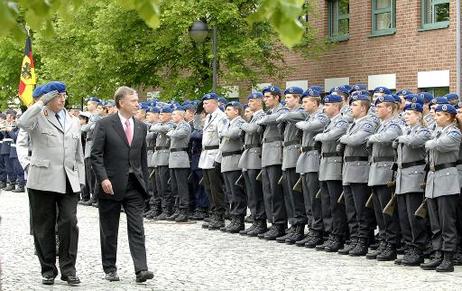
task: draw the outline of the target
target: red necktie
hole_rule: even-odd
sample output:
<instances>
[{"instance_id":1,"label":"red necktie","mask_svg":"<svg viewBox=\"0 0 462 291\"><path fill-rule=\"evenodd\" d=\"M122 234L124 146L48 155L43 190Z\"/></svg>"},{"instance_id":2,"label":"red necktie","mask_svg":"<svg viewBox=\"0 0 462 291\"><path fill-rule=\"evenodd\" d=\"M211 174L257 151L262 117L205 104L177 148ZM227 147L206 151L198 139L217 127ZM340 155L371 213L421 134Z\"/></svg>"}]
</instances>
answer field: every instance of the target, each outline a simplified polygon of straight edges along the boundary
<instances>
[{"instance_id":1,"label":"red necktie","mask_svg":"<svg viewBox=\"0 0 462 291\"><path fill-rule=\"evenodd\" d=\"M127 140L129 145L131 145L131 144L133 137L132 131L130 125L130 121L128 118L125 123L125 132Z\"/></svg>"}]
</instances>

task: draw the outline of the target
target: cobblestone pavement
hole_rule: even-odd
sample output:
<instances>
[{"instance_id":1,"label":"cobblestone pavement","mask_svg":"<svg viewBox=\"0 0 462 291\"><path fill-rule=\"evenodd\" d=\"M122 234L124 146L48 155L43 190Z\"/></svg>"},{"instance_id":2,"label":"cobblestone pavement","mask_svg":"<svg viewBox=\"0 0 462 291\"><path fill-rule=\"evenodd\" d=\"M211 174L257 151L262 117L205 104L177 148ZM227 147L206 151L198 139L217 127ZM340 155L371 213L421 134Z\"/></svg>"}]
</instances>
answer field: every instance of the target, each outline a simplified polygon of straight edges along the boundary
<instances>
[{"instance_id":1,"label":"cobblestone pavement","mask_svg":"<svg viewBox=\"0 0 462 291\"><path fill-rule=\"evenodd\" d=\"M97 210L92 207L79 206L78 213L80 233L77 267L79 277L82 281L81 287L70 287L57 278L53 287L42 286L38 259L34 255L32 238L29 234L29 220L27 195L3 192L0 197L0 214L2 218L0 228L1 290L68 290L72 289L89 290L283 290L386 290L406 289L419 290L460 290L462 282L462 267L456 267L455 273L439 274L433 271L423 271L418 268L409 268L396 266L391 262L381 263L364 259L332 254L250 238L210 231L201 229L200 223L194 224L145 223L148 264L156 277L146 284L140 285L135 284L134 272L127 241L125 216L121 215L121 225L119 233L118 263L120 282L106 282L103 278L103 273L100 260L99 231Z\"/></svg>"}]
</instances>

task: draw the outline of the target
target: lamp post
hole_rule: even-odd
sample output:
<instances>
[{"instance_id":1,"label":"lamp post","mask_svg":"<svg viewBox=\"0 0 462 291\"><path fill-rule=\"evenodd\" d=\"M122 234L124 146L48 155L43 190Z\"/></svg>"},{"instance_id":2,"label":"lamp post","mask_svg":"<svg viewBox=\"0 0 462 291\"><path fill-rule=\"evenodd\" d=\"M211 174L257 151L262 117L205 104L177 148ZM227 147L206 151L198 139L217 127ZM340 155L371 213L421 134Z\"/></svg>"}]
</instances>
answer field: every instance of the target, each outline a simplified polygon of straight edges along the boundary
<instances>
[{"instance_id":1,"label":"lamp post","mask_svg":"<svg viewBox=\"0 0 462 291\"><path fill-rule=\"evenodd\" d=\"M207 37L210 30L207 24L201 21L195 21L192 25L189 30L190 37L192 38L194 42L199 43L203 43ZM212 91L216 93L217 79L217 30L215 25L211 30L212 32L212 51L213 55L212 66Z\"/></svg>"}]
</instances>

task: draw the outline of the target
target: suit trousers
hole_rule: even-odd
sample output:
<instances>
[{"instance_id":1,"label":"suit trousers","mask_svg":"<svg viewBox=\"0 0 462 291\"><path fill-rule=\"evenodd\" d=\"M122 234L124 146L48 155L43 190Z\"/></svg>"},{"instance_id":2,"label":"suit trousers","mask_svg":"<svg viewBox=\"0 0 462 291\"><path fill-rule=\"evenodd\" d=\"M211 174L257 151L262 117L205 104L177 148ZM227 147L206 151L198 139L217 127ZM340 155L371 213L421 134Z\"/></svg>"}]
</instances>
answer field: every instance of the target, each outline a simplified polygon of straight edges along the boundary
<instances>
[{"instance_id":1,"label":"suit trousers","mask_svg":"<svg viewBox=\"0 0 462 291\"><path fill-rule=\"evenodd\" d=\"M264 198L267 217L270 222L274 224L287 224L287 216L285 204L284 197L281 185L277 184L282 174L281 165L273 165L272 166L262 167L262 186Z\"/></svg>"},{"instance_id":2,"label":"suit trousers","mask_svg":"<svg viewBox=\"0 0 462 291\"><path fill-rule=\"evenodd\" d=\"M371 236L373 229L374 219L374 215L373 210L369 209L365 205L370 194L370 189L366 183L351 183L350 186L353 198L357 221L358 223L358 238L361 239L368 240L372 238Z\"/></svg>"},{"instance_id":3,"label":"suit trousers","mask_svg":"<svg viewBox=\"0 0 462 291\"><path fill-rule=\"evenodd\" d=\"M89 157L84 159L85 171L85 177L86 185L85 183L88 193L88 199L90 199L90 195L92 199L96 201L95 191L96 189L96 177L91 165L91 161Z\"/></svg>"},{"instance_id":4,"label":"suit trousers","mask_svg":"<svg viewBox=\"0 0 462 291\"><path fill-rule=\"evenodd\" d=\"M418 248L422 250L426 247L428 240L428 234L426 226L427 222L427 219L423 219L415 216L415 212L421 204L423 197L423 193L408 193L404 194L397 195L397 202L398 214L400 225L402 239L404 240L405 245L409 246L413 246Z\"/></svg>"},{"instance_id":5,"label":"suit trousers","mask_svg":"<svg viewBox=\"0 0 462 291\"><path fill-rule=\"evenodd\" d=\"M247 207L247 197L243 187L240 185L234 185L242 173L241 171L230 171L228 172L224 172L223 175L225 186L230 194L229 198L230 208L230 215L234 216L243 217L246 215Z\"/></svg>"},{"instance_id":6,"label":"suit trousers","mask_svg":"<svg viewBox=\"0 0 462 291\"><path fill-rule=\"evenodd\" d=\"M156 186L159 196L161 199L162 209L165 211L170 212L173 206L174 202L174 197L172 194L171 189L169 184L170 176L170 172L168 166L159 166L155 168L155 174Z\"/></svg>"},{"instance_id":7,"label":"suit trousers","mask_svg":"<svg viewBox=\"0 0 462 291\"><path fill-rule=\"evenodd\" d=\"M7 182L13 184L15 184L16 180L17 177L10 159L9 156L9 154L5 155L0 155L0 158L3 159L7 176Z\"/></svg>"},{"instance_id":8,"label":"suit trousers","mask_svg":"<svg viewBox=\"0 0 462 291\"><path fill-rule=\"evenodd\" d=\"M358 238L358 229L359 227L356 212L354 203L353 196L350 185L345 185L343 186L344 196L344 204L347 222L349 234L349 237L350 241L356 241Z\"/></svg>"},{"instance_id":9,"label":"suit trousers","mask_svg":"<svg viewBox=\"0 0 462 291\"><path fill-rule=\"evenodd\" d=\"M14 158L10 158L16 177L16 185L24 187L26 183L24 172L24 171L17 157L12 157Z\"/></svg>"},{"instance_id":10,"label":"suit trousers","mask_svg":"<svg viewBox=\"0 0 462 291\"><path fill-rule=\"evenodd\" d=\"M177 197L178 205L179 209L189 210L190 202L190 196L188 184L188 178L190 170L189 168L175 168L170 170L171 182L171 186L172 192L174 197Z\"/></svg>"},{"instance_id":11,"label":"suit trousers","mask_svg":"<svg viewBox=\"0 0 462 291\"><path fill-rule=\"evenodd\" d=\"M204 186L206 191L209 196L210 210L214 213L219 215L223 215L228 207L225 205L225 201L223 185L224 183L223 178L221 172L221 164L217 163L212 169L203 169L203 178Z\"/></svg>"},{"instance_id":12,"label":"suit trousers","mask_svg":"<svg viewBox=\"0 0 462 291\"><path fill-rule=\"evenodd\" d=\"M433 250L436 251L455 252L457 244L457 230L456 223L459 194L443 196L435 198L427 199L428 213L430 224L432 237L431 238Z\"/></svg>"},{"instance_id":13,"label":"suit trousers","mask_svg":"<svg viewBox=\"0 0 462 291\"><path fill-rule=\"evenodd\" d=\"M287 205L291 205L292 217L291 225L303 225L307 224L307 218L303 193L303 191L299 192L294 190L293 189L300 176L297 172L295 168L287 168L283 173L283 189L285 194L285 198L286 204L287 213L290 213Z\"/></svg>"},{"instance_id":14,"label":"suit trousers","mask_svg":"<svg viewBox=\"0 0 462 291\"><path fill-rule=\"evenodd\" d=\"M145 238L143 222L144 198L140 190L141 186L134 175L130 173L127 185L127 189L123 200L119 201L108 199L99 199L99 205L98 209L99 213L101 249L103 269L105 273L111 272L117 270L116 264L117 248L118 233L121 208L123 205L127 220L127 229L129 246L134 266L136 272L147 270L147 266L145 244Z\"/></svg>"},{"instance_id":15,"label":"suit trousers","mask_svg":"<svg viewBox=\"0 0 462 291\"><path fill-rule=\"evenodd\" d=\"M320 186L317 172L302 174L302 187L304 198L305 210L307 217L311 214L311 221L308 225L309 231L317 234L322 235L323 227L321 201L320 199L316 198L316 194L319 192Z\"/></svg>"},{"instance_id":16,"label":"suit trousers","mask_svg":"<svg viewBox=\"0 0 462 291\"><path fill-rule=\"evenodd\" d=\"M379 207L382 218L384 225L385 237L385 241L389 244L396 246L400 241L400 229L398 215L398 211L394 211L392 216L386 215L388 214L383 214L383 210L390 200L392 195L392 189L386 185L382 185L378 186L373 186L372 188L374 192L374 196L378 197L379 205L374 204L374 209ZM379 220L376 216L377 221Z\"/></svg>"},{"instance_id":17,"label":"suit trousers","mask_svg":"<svg viewBox=\"0 0 462 291\"><path fill-rule=\"evenodd\" d=\"M247 198L248 202L248 206L252 215L255 220L266 220L266 215L265 206L262 187L262 183L256 180L256 177L261 170L249 169L242 172L246 188Z\"/></svg>"},{"instance_id":18,"label":"suit trousers","mask_svg":"<svg viewBox=\"0 0 462 291\"><path fill-rule=\"evenodd\" d=\"M202 209L206 209L209 207L209 203L207 194L206 194L204 186L202 184L198 184L203 177L203 173L201 169L196 169L191 171L190 186L190 191L192 199L192 204L194 209L200 208Z\"/></svg>"},{"instance_id":19,"label":"suit trousers","mask_svg":"<svg viewBox=\"0 0 462 291\"><path fill-rule=\"evenodd\" d=\"M347 227L347 223L345 211L345 207L341 204L337 203L338 200L341 194L343 189L342 185L342 181L329 180L331 181L326 181L328 192L330 211L332 219L332 234L343 239L346 237Z\"/></svg>"},{"instance_id":20,"label":"suit trousers","mask_svg":"<svg viewBox=\"0 0 462 291\"><path fill-rule=\"evenodd\" d=\"M69 183L67 181L66 194L28 189L29 200L30 204L32 229L33 233L35 249L40 262L42 276L52 276L56 277L58 273L56 266L56 224L59 241L59 248L58 252L59 258L59 267L62 275L76 275L76 269L75 267L77 254L79 230L77 224L77 205L79 198L79 193L73 193Z\"/></svg>"},{"instance_id":21,"label":"suit trousers","mask_svg":"<svg viewBox=\"0 0 462 291\"><path fill-rule=\"evenodd\" d=\"M4 157L0 155L0 182L2 182L6 183L7 181L7 175L5 162L3 158Z\"/></svg>"}]
</instances>

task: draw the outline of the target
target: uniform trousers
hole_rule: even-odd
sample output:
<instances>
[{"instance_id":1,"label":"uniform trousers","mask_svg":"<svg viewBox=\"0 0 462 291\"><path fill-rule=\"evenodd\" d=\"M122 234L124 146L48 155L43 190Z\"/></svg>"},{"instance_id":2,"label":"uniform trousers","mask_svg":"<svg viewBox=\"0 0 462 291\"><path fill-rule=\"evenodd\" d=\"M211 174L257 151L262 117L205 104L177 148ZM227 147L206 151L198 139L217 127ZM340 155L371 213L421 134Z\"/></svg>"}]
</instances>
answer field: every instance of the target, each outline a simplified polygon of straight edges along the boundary
<instances>
[{"instance_id":1,"label":"uniform trousers","mask_svg":"<svg viewBox=\"0 0 462 291\"><path fill-rule=\"evenodd\" d=\"M73 193L68 181L65 194L53 192L36 190L29 188L28 191L30 206L32 229L34 240L35 249L40 262L42 276L49 276L56 277L58 273L56 266L56 225L59 241L59 248L58 252L59 258L59 266L61 275L76 275L76 269L75 267L77 254L79 230L77 224L77 205L79 197L79 193Z\"/></svg>"},{"instance_id":2,"label":"uniform trousers","mask_svg":"<svg viewBox=\"0 0 462 291\"><path fill-rule=\"evenodd\" d=\"M332 219L332 230L331 234L342 239L346 238L347 227L347 223L344 205L337 203L338 200L341 194L343 189L341 181L331 180L326 181L328 192L330 211Z\"/></svg>"},{"instance_id":3,"label":"uniform trousers","mask_svg":"<svg viewBox=\"0 0 462 291\"><path fill-rule=\"evenodd\" d=\"M252 215L255 220L266 220L266 215L265 206L262 188L262 182L255 180L260 170L252 169L247 169L242 172L246 188L246 192L247 196L248 206Z\"/></svg>"},{"instance_id":4,"label":"uniform trousers","mask_svg":"<svg viewBox=\"0 0 462 291\"><path fill-rule=\"evenodd\" d=\"M457 245L457 231L456 224L458 199L460 194L455 194L453 195L442 196L435 198L427 199L428 213L431 230L431 236L432 246L434 251L455 252Z\"/></svg>"},{"instance_id":5,"label":"uniform trousers","mask_svg":"<svg viewBox=\"0 0 462 291\"><path fill-rule=\"evenodd\" d=\"M243 217L246 215L247 205L247 197L243 187L235 184L238 179L243 172L239 170L237 171L231 171L222 173L225 185L229 194L230 211L230 215L235 216Z\"/></svg>"},{"instance_id":6,"label":"uniform trousers","mask_svg":"<svg viewBox=\"0 0 462 291\"><path fill-rule=\"evenodd\" d=\"M262 186L264 198L267 217L270 222L274 224L287 224L287 216L285 204L284 197L281 185L277 184L282 174L281 165L270 165L262 168Z\"/></svg>"},{"instance_id":7,"label":"uniform trousers","mask_svg":"<svg viewBox=\"0 0 462 291\"><path fill-rule=\"evenodd\" d=\"M352 241L356 241L358 238L358 226L359 228L356 212L353 198L353 194L352 194L350 185L344 185L343 187L344 199L344 204L347 222L349 235L349 240Z\"/></svg>"},{"instance_id":8,"label":"uniform trousers","mask_svg":"<svg viewBox=\"0 0 462 291\"><path fill-rule=\"evenodd\" d=\"M305 207L305 211L307 216L311 215L311 221L308 225L310 232L321 235L324 229L323 224L322 216L321 199L315 198L320 188L317 171L311 173L306 173L302 175L302 187L304 198Z\"/></svg>"},{"instance_id":9,"label":"uniform trousers","mask_svg":"<svg viewBox=\"0 0 462 291\"><path fill-rule=\"evenodd\" d=\"M223 178L221 174L221 164L215 162L214 168L210 169L203 169L203 179L204 185L206 192L209 196L208 198L210 205L210 210L214 213L222 216L227 208L225 204L225 197L223 186L223 182L224 184Z\"/></svg>"},{"instance_id":10,"label":"uniform trousers","mask_svg":"<svg viewBox=\"0 0 462 291\"><path fill-rule=\"evenodd\" d=\"M162 202L161 201L163 211L170 212L173 206L174 202L174 197L173 197L169 183L170 179L170 172L168 166L159 166L155 168L155 184L160 198Z\"/></svg>"},{"instance_id":11,"label":"uniform trousers","mask_svg":"<svg viewBox=\"0 0 462 291\"><path fill-rule=\"evenodd\" d=\"M174 168L170 170L171 182L171 189L174 197L177 197L177 204L179 209L189 210L190 204L190 196L188 184L189 168Z\"/></svg>"},{"instance_id":12,"label":"uniform trousers","mask_svg":"<svg viewBox=\"0 0 462 291\"><path fill-rule=\"evenodd\" d=\"M287 215L288 213L289 221L292 225L303 225L307 224L307 217L305 207L303 192L293 190L293 188L300 176L297 172L295 168L287 168L283 173L283 189Z\"/></svg>"},{"instance_id":13,"label":"uniform trousers","mask_svg":"<svg viewBox=\"0 0 462 291\"><path fill-rule=\"evenodd\" d=\"M373 210L369 209L365 205L370 194L370 189L366 183L350 183L349 188L350 186L353 199L356 215L358 225L358 229L357 233L358 235L358 239L368 240L372 238L371 234L373 230L374 220L374 214Z\"/></svg>"},{"instance_id":14,"label":"uniform trousers","mask_svg":"<svg viewBox=\"0 0 462 291\"><path fill-rule=\"evenodd\" d=\"M411 246L416 247L422 250L425 248L428 241L428 234L426 225L427 223L427 219L420 218L415 216L415 212L421 204L423 197L423 193L412 192L414 193L397 194L397 204L401 233L402 238L407 246Z\"/></svg>"},{"instance_id":15,"label":"uniform trousers","mask_svg":"<svg viewBox=\"0 0 462 291\"><path fill-rule=\"evenodd\" d=\"M374 192L374 196L376 196L379 204L374 203L374 209L379 209L379 217L376 216L376 220L379 221L380 216L383 221L384 232L385 236L385 241L389 244L395 246L399 243L400 239L400 229L399 225L398 212L396 209L393 212L392 216L383 213L383 210L390 200L392 196L392 189L386 185L382 185L378 186L373 186L372 189Z\"/></svg>"}]
</instances>

